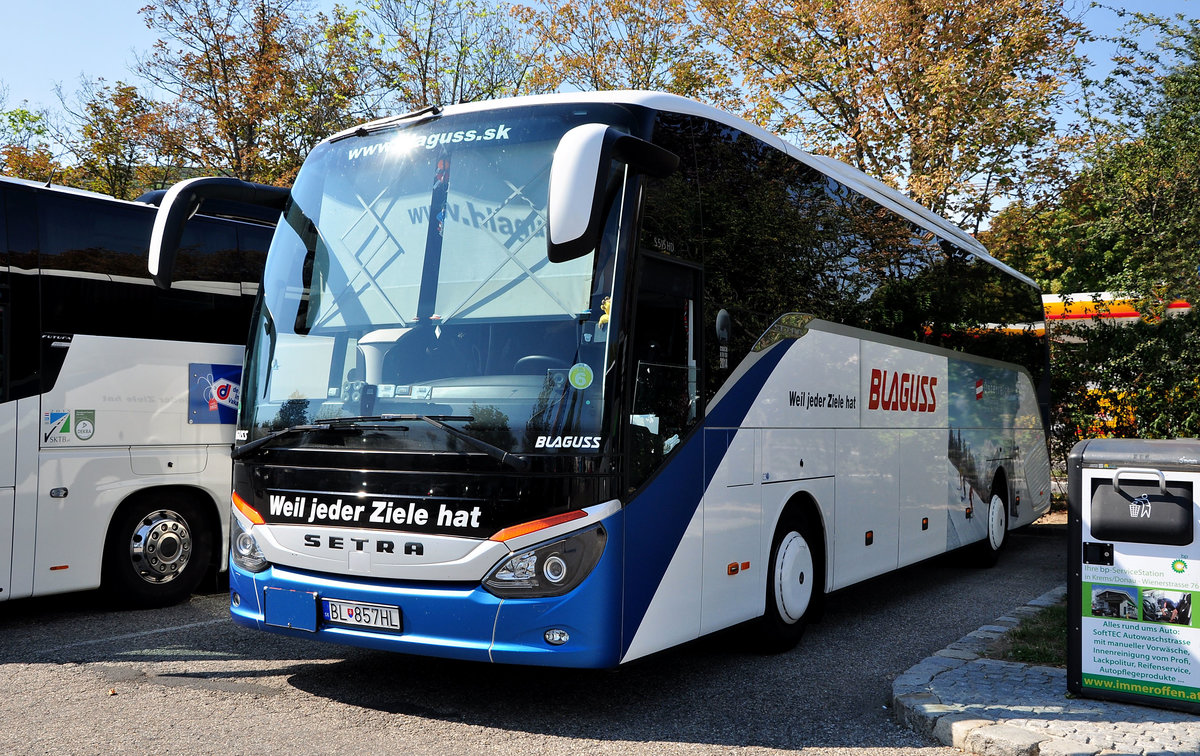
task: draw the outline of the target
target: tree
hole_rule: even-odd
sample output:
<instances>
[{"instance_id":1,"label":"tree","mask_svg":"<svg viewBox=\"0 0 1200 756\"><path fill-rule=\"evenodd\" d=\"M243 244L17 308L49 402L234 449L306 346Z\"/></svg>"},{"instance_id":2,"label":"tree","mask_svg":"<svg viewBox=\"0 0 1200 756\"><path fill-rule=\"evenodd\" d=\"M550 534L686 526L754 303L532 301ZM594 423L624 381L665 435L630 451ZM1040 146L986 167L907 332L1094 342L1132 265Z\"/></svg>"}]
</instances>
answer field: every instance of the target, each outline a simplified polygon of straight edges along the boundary
<instances>
[{"instance_id":1,"label":"tree","mask_svg":"<svg viewBox=\"0 0 1200 756\"><path fill-rule=\"evenodd\" d=\"M797 136L810 149L843 159L869 174L902 188L919 203L977 228L990 215L993 200L1046 160L1053 143L1055 105L1077 63L1072 52L1080 26L1065 15L1056 0L699 0L703 21L713 43L726 50L750 97L749 118Z\"/></svg>"},{"instance_id":2,"label":"tree","mask_svg":"<svg viewBox=\"0 0 1200 756\"><path fill-rule=\"evenodd\" d=\"M582 3L569 0L543 0L536 6L517 6L514 11L519 21L532 29L538 45L530 76L533 89L552 90L563 86L587 90L639 89L662 90L688 96L712 98L729 89L730 81L712 52L704 48L699 24L692 12L693 4L680 0L591 0Z\"/></svg>"},{"instance_id":3,"label":"tree","mask_svg":"<svg viewBox=\"0 0 1200 756\"><path fill-rule=\"evenodd\" d=\"M1052 348L1053 366L1051 392L1054 399L1050 428L1051 455L1064 470L1068 453L1078 441L1099 436L1155 438L1194 438L1200 435L1200 380L1196 375L1196 365L1200 363L1200 310L1193 309L1188 315L1166 318L1156 323L1140 322L1128 325L1099 322L1092 324L1055 327Z\"/></svg>"},{"instance_id":4,"label":"tree","mask_svg":"<svg viewBox=\"0 0 1200 756\"><path fill-rule=\"evenodd\" d=\"M300 0L159 0L141 10L148 26L163 35L148 56L139 61L138 72L151 83L174 98L172 105L181 142L191 163L203 172L226 174L253 181L284 184L293 178L302 157L317 139L356 120L353 109L362 90L354 53L361 41L356 15L337 10L332 20L320 13L307 20L308 7Z\"/></svg>"},{"instance_id":5,"label":"tree","mask_svg":"<svg viewBox=\"0 0 1200 756\"><path fill-rule=\"evenodd\" d=\"M272 150L288 168L287 173L292 175L315 144L338 131L375 116L378 99L372 92L377 86L376 78L367 62L374 53L362 15L336 6L330 16L318 15L312 23L298 25L287 38L290 65L286 66L283 76L278 117L280 127L276 132Z\"/></svg>"},{"instance_id":6,"label":"tree","mask_svg":"<svg viewBox=\"0 0 1200 756\"><path fill-rule=\"evenodd\" d=\"M133 199L148 189L162 188L180 178L182 150L169 123L169 111L140 93L134 86L120 82L110 86L101 79L94 82L84 81L74 100L70 101L59 88L58 93L67 121L52 128L56 141L63 145L73 165L72 185L124 199Z\"/></svg>"},{"instance_id":7,"label":"tree","mask_svg":"<svg viewBox=\"0 0 1200 756\"><path fill-rule=\"evenodd\" d=\"M1200 20L1182 24L1140 15L1121 39L1126 50L1136 49L1135 37L1146 25L1158 30L1165 57L1122 53L1114 75L1100 86L1103 117L1086 123L1090 137L1079 153L1078 170L1058 196L1038 202L1016 204L999 214L985 241L997 256L1041 276L1044 289L1061 292L1110 290L1125 293L1136 300L1140 311L1156 318L1173 299L1200 301L1200 182Z\"/></svg>"},{"instance_id":8,"label":"tree","mask_svg":"<svg viewBox=\"0 0 1200 756\"><path fill-rule=\"evenodd\" d=\"M372 7L369 24L376 35L374 65L389 102L404 110L510 96L523 92L531 53L529 41L506 18L507 7L499 7L483 0L376 0Z\"/></svg>"},{"instance_id":9,"label":"tree","mask_svg":"<svg viewBox=\"0 0 1200 756\"><path fill-rule=\"evenodd\" d=\"M29 109L26 103L11 109L4 109L7 97L7 90L0 86L0 175L39 181L48 181L61 176L65 169L58 161L52 151L48 139L49 134L46 115Z\"/></svg>"}]
</instances>

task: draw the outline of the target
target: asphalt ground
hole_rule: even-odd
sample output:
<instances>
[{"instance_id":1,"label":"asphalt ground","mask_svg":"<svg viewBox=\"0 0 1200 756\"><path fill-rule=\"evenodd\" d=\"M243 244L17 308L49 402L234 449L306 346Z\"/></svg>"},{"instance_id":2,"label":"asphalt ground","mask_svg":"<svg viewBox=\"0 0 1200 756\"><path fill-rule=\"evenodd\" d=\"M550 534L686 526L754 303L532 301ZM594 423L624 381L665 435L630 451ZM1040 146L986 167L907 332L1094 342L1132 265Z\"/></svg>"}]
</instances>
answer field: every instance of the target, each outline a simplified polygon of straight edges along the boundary
<instances>
[{"instance_id":1,"label":"asphalt ground","mask_svg":"<svg viewBox=\"0 0 1200 756\"><path fill-rule=\"evenodd\" d=\"M597 672L480 665L389 654L285 638L235 627L227 617L227 597L222 591L199 596L179 606L153 611L109 611L101 594L79 594L0 603L0 753L297 753L656 754L775 753L948 756L959 752L892 721L892 681L909 668L972 631L1064 582L1066 535L1034 526L1013 534L996 568L977 570L951 554L830 595L823 620L810 627L795 650L771 657L753 653L745 629L737 628L611 671Z\"/></svg>"}]
</instances>

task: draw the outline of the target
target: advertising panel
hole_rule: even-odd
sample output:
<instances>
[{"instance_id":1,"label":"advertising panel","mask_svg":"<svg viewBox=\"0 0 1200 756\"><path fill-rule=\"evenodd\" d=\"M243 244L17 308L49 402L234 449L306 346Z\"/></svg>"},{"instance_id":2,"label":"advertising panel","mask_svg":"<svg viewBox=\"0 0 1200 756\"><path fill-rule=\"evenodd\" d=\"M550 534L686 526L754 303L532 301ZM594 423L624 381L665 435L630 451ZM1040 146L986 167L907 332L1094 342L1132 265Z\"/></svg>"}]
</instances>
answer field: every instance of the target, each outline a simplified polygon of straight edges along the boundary
<instances>
[{"instance_id":1,"label":"advertising panel","mask_svg":"<svg viewBox=\"0 0 1200 756\"><path fill-rule=\"evenodd\" d=\"M1113 440L1083 441L1071 454L1071 613L1079 615L1072 628L1068 675L1069 689L1082 695L1200 712L1200 624L1191 609L1200 585L1200 540L1197 536L1196 495L1200 493L1200 442Z\"/></svg>"}]
</instances>

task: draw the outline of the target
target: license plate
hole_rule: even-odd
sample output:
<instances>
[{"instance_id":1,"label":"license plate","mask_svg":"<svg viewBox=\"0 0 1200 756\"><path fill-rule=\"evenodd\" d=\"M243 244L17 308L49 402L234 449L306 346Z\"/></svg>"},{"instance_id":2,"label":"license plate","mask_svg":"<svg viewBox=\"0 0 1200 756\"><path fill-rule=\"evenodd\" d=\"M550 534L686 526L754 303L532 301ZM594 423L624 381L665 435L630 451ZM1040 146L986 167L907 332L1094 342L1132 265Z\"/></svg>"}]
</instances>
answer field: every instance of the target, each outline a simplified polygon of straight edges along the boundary
<instances>
[{"instance_id":1,"label":"license plate","mask_svg":"<svg viewBox=\"0 0 1200 756\"><path fill-rule=\"evenodd\" d=\"M395 606L329 599L322 599L322 609L324 618L327 623L384 630L398 632L402 630L400 610Z\"/></svg>"}]
</instances>

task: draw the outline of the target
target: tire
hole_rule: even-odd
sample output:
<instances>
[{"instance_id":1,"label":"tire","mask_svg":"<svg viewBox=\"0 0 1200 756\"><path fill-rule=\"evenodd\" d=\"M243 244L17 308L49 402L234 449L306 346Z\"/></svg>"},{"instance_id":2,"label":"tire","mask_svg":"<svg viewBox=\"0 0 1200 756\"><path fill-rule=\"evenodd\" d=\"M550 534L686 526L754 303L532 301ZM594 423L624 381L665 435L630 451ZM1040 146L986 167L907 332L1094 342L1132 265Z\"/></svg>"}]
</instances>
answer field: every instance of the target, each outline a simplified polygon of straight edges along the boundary
<instances>
[{"instance_id":1,"label":"tire","mask_svg":"<svg viewBox=\"0 0 1200 756\"><path fill-rule=\"evenodd\" d=\"M987 527L987 533L984 539L976 545L974 550L975 562L982 567L990 567L996 564L1003 546L1007 542L1008 520L1008 509L1005 497L1002 493L993 492L989 500L985 514Z\"/></svg>"},{"instance_id":2,"label":"tire","mask_svg":"<svg viewBox=\"0 0 1200 756\"><path fill-rule=\"evenodd\" d=\"M765 612L759 623L759 645L762 652L779 653L793 648L800 639L806 626L819 611L819 606L823 597L824 567L819 531L800 516L791 516L781 520L773 539L767 578Z\"/></svg>"},{"instance_id":3,"label":"tire","mask_svg":"<svg viewBox=\"0 0 1200 756\"><path fill-rule=\"evenodd\" d=\"M180 602L190 596L209 569L213 551L213 522L194 500L183 496L158 493L127 502L118 512L111 523L105 545L102 585L120 604L139 607L160 607Z\"/></svg>"}]
</instances>

